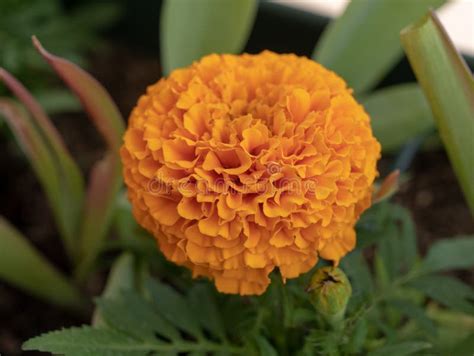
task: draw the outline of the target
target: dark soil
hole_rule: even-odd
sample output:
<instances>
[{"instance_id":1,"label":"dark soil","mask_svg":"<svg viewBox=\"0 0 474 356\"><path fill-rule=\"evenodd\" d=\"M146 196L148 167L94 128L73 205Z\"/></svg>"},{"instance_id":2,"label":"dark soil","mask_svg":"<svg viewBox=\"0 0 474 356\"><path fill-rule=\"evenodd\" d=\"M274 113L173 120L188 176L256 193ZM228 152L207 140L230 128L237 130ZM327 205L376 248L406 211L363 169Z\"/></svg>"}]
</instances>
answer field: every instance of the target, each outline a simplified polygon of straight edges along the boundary
<instances>
[{"instance_id":1,"label":"dark soil","mask_svg":"<svg viewBox=\"0 0 474 356\"><path fill-rule=\"evenodd\" d=\"M474 234L474 222L465 202L448 160L444 152L440 151L419 154L413 163L410 180L404 184L395 199L412 211L417 227L420 244L423 251L436 239L463 234ZM35 246L49 259L68 274L69 268L56 232L53 220L43 193L27 162L7 134L3 133L0 142L0 165L2 172L0 179L0 214L4 216L26 235ZM44 332L66 326L78 325L89 322L88 318L75 316L31 297L0 281L0 355L19 355L21 344L26 339ZM108 53L93 56L92 72L108 89L126 118L140 95L145 91L146 86L157 81L160 75L158 60L118 46ZM103 143L90 123L82 113L53 118L55 123L86 175L91 166L103 153ZM99 293L103 279L99 278L94 284L91 293ZM467 281L474 282L472 275L467 274L462 277Z\"/></svg>"}]
</instances>

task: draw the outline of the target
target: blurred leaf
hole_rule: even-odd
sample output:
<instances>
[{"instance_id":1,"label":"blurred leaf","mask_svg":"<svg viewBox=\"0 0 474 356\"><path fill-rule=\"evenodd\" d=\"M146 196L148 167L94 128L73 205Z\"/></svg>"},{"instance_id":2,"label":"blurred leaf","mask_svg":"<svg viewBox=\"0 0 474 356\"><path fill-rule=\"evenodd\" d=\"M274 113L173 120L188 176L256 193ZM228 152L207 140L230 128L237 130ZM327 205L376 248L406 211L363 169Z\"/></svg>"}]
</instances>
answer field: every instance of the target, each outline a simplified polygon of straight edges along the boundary
<instances>
[{"instance_id":1,"label":"blurred leaf","mask_svg":"<svg viewBox=\"0 0 474 356\"><path fill-rule=\"evenodd\" d=\"M431 7L441 6L445 0L355 0L350 2L343 15L332 22L323 34L316 47L312 57L318 62L339 74L358 94L373 88L397 62L401 57L402 53L398 36L399 32L402 28L418 18Z\"/></svg>"},{"instance_id":2,"label":"blurred leaf","mask_svg":"<svg viewBox=\"0 0 474 356\"><path fill-rule=\"evenodd\" d=\"M71 21L76 22L83 28L90 30L100 30L111 25L119 19L122 14L121 8L118 4L111 1L102 1L95 3L86 3L74 8L71 14Z\"/></svg>"},{"instance_id":3,"label":"blurred leaf","mask_svg":"<svg viewBox=\"0 0 474 356\"><path fill-rule=\"evenodd\" d=\"M51 54L44 49L36 37L33 37L33 43L39 52L68 86L77 96L93 121L99 131L105 139L109 147L115 152L119 149L125 128L123 119L112 99L102 85L90 75L79 67L71 62Z\"/></svg>"},{"instance_id":4,"label":"blurred leaf","mask_svg":"<svg viewBox=\"0 0 474 356\"><path fill-rule=\"evenodd\" d=\"M470 286L453 277L433 275L428 275L419 277L409 283L409 285L421 291L434 300L453 309L474 315L474 289Z\"/></svg>"},{"instance_id":5,"label":"blurred leaf","mask_svg":"<svg viewBox=\"0 0 474 356\"><path fill-rule=\"evenodd\" d=\"M385 236L382 237L378 243L378 247L377 252L380 256L380 260L383 262L387 276L388 281L393 281L398 274L401 266L400 261L402 258L402 250L400 244L400 231L395 223L391 222L387 227L388 228L384 230Z\"/></svg>"},{"instance_id":6,"label":"blurred leaf","mask_svg":"<svg viewBox=\"0 0 474 356\"><path fill-rule=\"evenodd\" d=\"M425 273L428 272L434 272L458 269L468 269L474 267L474 236L464 236L460 237L452 238L436 241L430 248L427 255L420 266L420 270Z\"/></svg>"},{"instance_id":7,"label":"blurred leaf","mask_svg":"<svg viewBox=\"0 0 474 356\"><path fill-rule=\"evenodd\" d=\"M81 228L80 251L80 261L77 268L76 273L79 280L83 280L89 272L102 247L108 231L114 211L117 194L122 184L120 159L117 154L109 152L105 158L95 164L92 169L87 194L85 201L85 209Z\"/></svg>"},{"instance_id":8,"label":"blurred leaf","mask_svg":"<svg viewBox=\"0 0 474 356\"><path fill-rule=\"evenodd\" d=\"M367 338L368 330L367 320L364 318L360 318L357 322L354 328L354 331L350 334L349 338L349 342L346 347L349 355L351 355L360 353L362 349Z\"/></svg>"},{"instance_id":9,"label":"blurred leaf","mask_svg":"<svg viewBox=\"0 0 474 356\"><path fill-rule=\"evenodd\" d=\"M222 340L226 339L224 323L223 322L219 311L217 307L215 295L211 292L210 288L207 284L199 283L195 283L189 293L188 296L189 305L197 319L203 328L213 335Z\"/></svg>"},{"instance_id":10,"label":"blurred leaf","mask_svg":"<svg viewBox=\"0 0 474 356\"><path fill-rule=\"evenodd\" d=\"M276 350L264 336L260 335L256 335L255 337L255 341L256 341L260 356L278 356L278 352Z\"/></svg>"},{"instance_id":11,"label":"blurred leaf","mask_svg":"<svg viewBox=\"0 0 474 356\"><path fill-rule=\"evenodd\" d=\"M28 158L45 192L55 217L56 223L61 233L66 250L70 258L74 259L77 248L77 237L76 233L83 197L83 180L79 169L65 146L61 137L40 105L21 83L6 71L0 68L0 78L25 106L32 113L31 117L12 101L8 99L1 99L0 106L0 111L5 118L17 140Z\"/></svg>"},{"instance_id":12,"label":"blurred leaf","mask_svg":"<svg viewBox=\"0 0 474 356\"><path fill-rule=\"evenodd\" d=\"M51 303L74 309L81 309L83 306L81 297L76 288L37 251L22 234L15 229L4 218L0 217L0 251L2 251L2 256L0 259L0 278L27 292Z\"/></svg>"},{"instance_id":13,"label":"blurred leaf","mask_svg":"<svg viewBox=\"0 0 474 356\"><path fill-rule=\"evenodd\" d=\"M115 261L108 275L106 284L100 298L109 299L118 296L121 291L133 289L135 284L134 257L129 253L122 253ZM105 325L103 318L99 310L95 309L91 324L96 327Z\"/></svg>"},{"instance_id":14,"label":"blurred leaf","mask_svg":"<svg viewBox=\"0 0 474 356\"><path fill-rule=\"evenodd\" d=\"M411 214L409 210L399 205L394 204L392 207L392 217L394 217L399 228L399 235L400 233L399 242L401 251L401 255L398 270L404 273L408 272L414 265L418 257L417 239L415 225Z\"/></svg>"},{"instance_id":15,"label":"blurred leaf","mask_svg":"<svg viewBox=\"0 0 474 356\"><path fill-rule=\"evenodd\" d=\"M436 334L436 327L433 321L427 316L426 311L422 308L418 306L407 300L395 299L397 300L390 300L389 303L404 315L416 321L417 324L426 331L433 336L437 335Z\"/></svg>"},{"instance_id":16,"label":"blurred leaf","mask_svg":"<svg viewBox=\"0 0 474 356\"><path fill-rule=\"evenodd\" d=\"M427 132L434 127L434 123L429 105L424 96L422 91L417 84L402 84L382 89L375 92L362 100L362 103L371 118L371 124L374 135L378 139L382 146L384 153L392 153L396 152L404 145L416 136Z\"/></svg>"},{"instance_id":17,"label":"blurred leaf","mask_svg":"<svg viewBox=\"0 0 474 356\"><path fill-rule=\"evenodd\" d=\"M430 13L417 23L403 30L401 34L401 41L416 76L431 106L438 129L472 212L474 215L474 170L472 166L474 159L474 80L467 66L457 52L445 31L434 13Z\"/></svg>"},{"instance_id":18,"label":"blurred leaf","mask_svg":"<svg viewBox=\"0 0 474 356\"><path fill-rule=\"evenodd\" d=\"M168 0L164 2L161 14L161 42L162 64L166 74L177 68L187 66L205 55L213 53L237 53L241 51L250 33L257 8L257 1L253 0L201 0L197 1L179 0Z\"/></svg>"},{"instance_id":19,"label":"blurred leaf","mask_svg":"<svg viewBox=\"0 0 474 356\"><path fill-rule=\"evenodd\" d=\"M474 355L474 333L468 335L465 339L459 342L450 352L451 355L462 356L470 356Z\"/></svg>"},{"instance_id":20,"label":"blurred leaf","mask_svg":"<svg viewBox=\"0 0 474 356\"><path fill-rule=\"evenodd\" d=\"M171 340L177 340L181 339L179 332L166 320L163 317L156 313L152 305L150 304L134 291L130 290L128 291L123 291L116 296L109 298L101 298L97 301L98 309L109 327L117 330L134 337L139 340L143 340L156 341L156 334Z\"/></svg>"},{"instance_id":21,"label":"blurred leaf","mask_svg":"<svg viewBox=\"0 0 474 356\"><path fill-rule=\"evenodd\" d=\"M162 315L170 322L177 326L184 331L193 336L198 338L202 338L202 332L199 327L197 321L192 312L188 303L185 298L171 287L153 280L149 279L148 284L148 288L151 294L154 306L158 312Z\"/></svg>"},{"instance_id":22,"label":"blurred leaf","mask_svg":"<svg viewBox=\"0 0 474 356\"><path fill-rule=\"evenodd\" d=\"M382 182L382 183L378 189L374 194L373 199L373 204L375 204L390 198L399 188L399 182L400 172L399 170L395 170L388 175Z\"/></svg>"},{"instance_id":23,"label":"blurred leaf","mask_svg":"<svg viewBox=\"0 0 474 356\"><path fill-rule=\"evenodd\" d=\"M437 348L441 348L443 352L439 354L451 354L450 350L471 334L474 334L474 316L440 307L434 303L430 303L426 309L428 316L436 323L438 331L435 343Z\"/></svg>"},{"instance_id":24,"label":"blurred leaf","mask_svg":"<svg viewBox=\"0 0 474 356\"><path fill-rule=\"evenodd\" d=\"M80 111L81 107L80 103L77 98L67 91L63 89L50 89L34 93L35 97L47 113L51 115L54 114L68 112L75 112Z\"/></svg>"},{"instance_id":25,"label":"blurred leaf","mask_svg":"<svg viewBox=\"0 0 474 356\"><path fill-rule=\"evenodd\" d=\"M424 342L411 342L403 342L396 344L390 344L377 349L373 351L368 353L367 356L403 356L412 355L420 351L428 349L432 347L432 345L428 343Z\"/></svg>"},{"instance_id":26,"label":"blurred leaf","mask_svg":"<svg viewBox=\"0 0 474 356\"><path fill-rule=\"evenodd\" d=\"M347 255L342 259L341 264L342 269L346 272L351 282L353 290L352 297L350 301L351 302L366 298L368 296L372 295L374 290L374 286L371 274L369 268L365 259L360 250L356 248L356 250Z\"/></svg>"},{"instance_id":27,"label":"blurred leaf","mask_svg":"<svg viewBox=\"0 0 474 356\"><path fill-rule=\"evenodd\" d=\"M94 165L92 170L84 208L84 214L80 234L80 260L75 274L79 280L83 280L91 268L102 246L110 224L117 193L121 185L121 163L117 153L121 144L124 131L124 121L115 104L103 86L90 75L74 64L66 60L51 54L43 48L37 38L33 36L33 42L39 52L76 95L79 99L95 125L109 146L109 150L104 159Z\"/></svg>"}]
</instances>

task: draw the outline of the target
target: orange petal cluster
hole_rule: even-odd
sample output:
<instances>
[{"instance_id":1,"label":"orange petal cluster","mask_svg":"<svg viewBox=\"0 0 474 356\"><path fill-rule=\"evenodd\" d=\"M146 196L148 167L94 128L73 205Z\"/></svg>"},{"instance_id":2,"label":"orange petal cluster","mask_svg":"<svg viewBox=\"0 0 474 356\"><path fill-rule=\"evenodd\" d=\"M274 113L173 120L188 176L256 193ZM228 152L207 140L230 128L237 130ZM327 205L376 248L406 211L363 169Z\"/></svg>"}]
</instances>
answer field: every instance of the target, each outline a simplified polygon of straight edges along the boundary
<instances>
[{"instance_id":1,"label":"orange petal cluster","mask_svg":"<svg viewBox=\"0 0 474 356\"><path fill-rule=\"evenodd\" d=\"M356 245L354 226L359 216L371 203L372 184L377 174L376 163L380 155L380 145L372 134L369 117L340 77L311 60L293 55L281 55L266 51L256 55L209 55L187 68L173 71L170 76L149 87L132 112L121 151L128 194L137 221L155 236L161 250L169 260L192 269L193 276L206 276L213 279L219 292L244 294L263 294L270 282L269 273L277 266L283 278L294 278L312 268L320 257L337 262Z\"/></svg>"}]
</instances>

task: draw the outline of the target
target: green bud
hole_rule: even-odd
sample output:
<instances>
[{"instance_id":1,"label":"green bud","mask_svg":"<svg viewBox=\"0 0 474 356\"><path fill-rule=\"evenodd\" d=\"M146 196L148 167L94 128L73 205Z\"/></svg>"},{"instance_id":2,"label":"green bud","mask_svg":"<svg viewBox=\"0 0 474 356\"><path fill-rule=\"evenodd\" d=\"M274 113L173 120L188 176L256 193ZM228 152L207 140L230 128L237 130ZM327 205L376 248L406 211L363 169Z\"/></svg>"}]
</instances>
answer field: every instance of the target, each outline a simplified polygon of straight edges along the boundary
<instances>
[{"instance_id":1,"label":"green bud","mask_svg":"<svg viewBox=\"0 0 474 356\"><path fill-rule=\"evenodd\" d=\"M334 327L338 325L342 322L349 299L352 293L351 285L348 279L342 270L336 267L324 267L317 270L312 277L309 285L307 291L311 293L310 298L315 308L328 323Z\"/></svg>"}]
</instances>

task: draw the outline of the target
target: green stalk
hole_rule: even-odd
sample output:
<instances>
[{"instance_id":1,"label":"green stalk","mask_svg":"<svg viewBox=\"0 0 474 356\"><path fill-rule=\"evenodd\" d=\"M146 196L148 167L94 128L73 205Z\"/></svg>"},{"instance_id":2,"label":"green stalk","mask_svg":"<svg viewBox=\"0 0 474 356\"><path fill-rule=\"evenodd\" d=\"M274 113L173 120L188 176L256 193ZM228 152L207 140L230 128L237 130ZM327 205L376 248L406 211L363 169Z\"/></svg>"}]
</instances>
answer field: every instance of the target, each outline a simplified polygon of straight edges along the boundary
<instances>
[{"instance_id":1,"label":"green stalk","mask_svg":"<svg viewBox=\"0 0 474 356\"><path fill-rule=\"evenodd\" d=\"M401 41L416 76L430 104L440 134L471 211L474 216L474 81L472 75L461 56L459 55L434 12L429 12L424 18L401 32Z\"/></svg>"}]
</instances>

